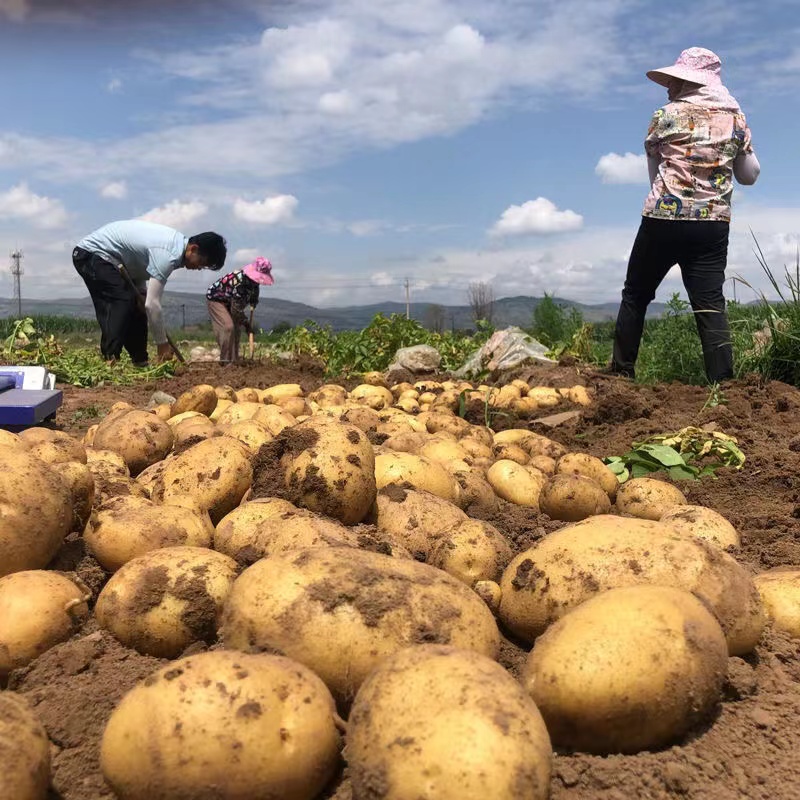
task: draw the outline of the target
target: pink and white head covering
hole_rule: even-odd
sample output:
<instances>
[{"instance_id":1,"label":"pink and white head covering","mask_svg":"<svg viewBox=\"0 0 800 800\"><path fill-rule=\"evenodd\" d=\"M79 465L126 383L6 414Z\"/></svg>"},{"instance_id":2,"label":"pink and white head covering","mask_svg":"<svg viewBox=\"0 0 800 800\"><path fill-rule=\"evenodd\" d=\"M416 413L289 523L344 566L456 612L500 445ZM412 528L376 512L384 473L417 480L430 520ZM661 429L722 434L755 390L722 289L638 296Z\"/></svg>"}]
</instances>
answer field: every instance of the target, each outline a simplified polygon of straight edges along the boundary
<instances>
[{"instance_id":1,"label":"pink and white head covering","mask_svg":"<svg viewBox=\"0 0 800 800\"><path fill-rule=\"evenodd\" d=\"M272 266L270 261L263 257L258 257L252 262L244 267L243 271L246 276L255 282L261 285L271 285L275 283L271 273Z\"/></svg>"},{"instance_id":2,"label":"pink and white head covering","mask_svg":"<svg viewBox=\"0 0 800 800\"><path fill-rule=\"evenodd\" d=\"M737 113L741 110L738 103L721 82L721 59L713 52L704 48L694 47L683 50L674 65L647 72L647 77L658 84L668 88L675 79L687 82L673 99L713 109Z\"/></svg>"},{"instance_id":3,"label":"pink and white head covering","mask_svg":"<svg viewBox=\"0 0 800 800\"><path fill-rule=\"evenodd\" d=\"M702 85L716 86L722 84L721 75L721 62L719 57L711 51L701 47L692 47L683 51L673 65L658 69L649 71L646 74L649 79L663 86L668 87L673 79L679 79Z\"/></svg>"}]
</instances>

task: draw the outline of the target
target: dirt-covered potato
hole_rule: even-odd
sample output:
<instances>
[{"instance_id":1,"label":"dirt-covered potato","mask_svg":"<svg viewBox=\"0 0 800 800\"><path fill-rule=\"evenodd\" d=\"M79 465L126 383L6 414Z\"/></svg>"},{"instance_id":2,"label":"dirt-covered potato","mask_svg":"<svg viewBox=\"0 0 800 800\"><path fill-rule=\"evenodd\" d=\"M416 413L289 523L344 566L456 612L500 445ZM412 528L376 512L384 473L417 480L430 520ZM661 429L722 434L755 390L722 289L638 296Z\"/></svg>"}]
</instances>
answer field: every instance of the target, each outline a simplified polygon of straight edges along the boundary
<instances>
[{"instance_id":1,"label":"dirt-covered potato","mask_svg":"<svg viewBox=\"0 0 800 800\"><path fill-rule=\"evenodd\" d=\"M235 391L237 403L261 403L259 389L251 387L245 387Z\"/></svg>"},{"instance_id":2,"label":"dirt-covered potato","mask_svg":"<svg viewBox=\"0 0 800 800\"><path fill-rule=\"evenodd\" d=\"M129 469L131 476L135 477L147 467L163 459L172 448L174 438L172 429L168 424L147 411L123 409L116 413L110 414L99 424L94 437L93 446L98 449L112 450L123 457Z\"/></svg>"},{"instance_id":3,"label":"dirt-covered potato","mask_svg":"<svg viewBox=\"0 0 800 800\"><path fill-rule=\"evenodd\" d=\"M100 625L113 633L123 644L145 654L163 658L176 658L191 644L202 641L213 644L223 607L237 574L236 562L224 555L205 548L193 547L172 547L149 552L126 563L112 576L99 595L95 608L95 615Z\"/></svg>"},{"instance_id":4,"label":"dirt-covered potato","mask_svg":"<svg viewBox=\"0 0 800 800\"><path fill-rule=\"evenodd\" d=\"M349 702L369 672L391 653L412 644L441 643L474 650L494 659L499 648L499 634L492 614L480 598L463 583L441 571L427 565L356 549L327 547L291 551L258 561L238 576L226 606L221 633L226 647L245 650L258 649L282 653L305 664L317 673L340 701Z\"/></svg>"},{"instance_id":5,"label":"dirt-covered potato","mask_svg":"<svg viewBox=\"0 0 800 800\"><path fill-rule=\"evenodd\" d=\"M236 402L236 391L231 385L222 385L214 387L214 390L219 400L223 399L232 402Z\"/></svg>"},{"instance_id":6,"label":"dirt-covered potato","mask_svg":"<svg viewBox=\"0 0 800 800\"><path fill-rule=\"evenodd\" d=\"M372 507L375 497L374 454L372 446L363 431L356 427L325 416L316 416L283 431L270 446L274 455L275 462L260 460L256 465L254 483L256 487L274 482L270 475L275 471L283 477L282 493L295 505L320 513L349 525L361 522Z\"/></svg>"},{"instance_id":7,"label":"dirt-covered potato","mask_svg":"<svg viewBox=\"0 0 800 800\"><path fill-rule=\"evenodd\" d=\"M11 692L0 692L0 784L0 797L10 800L46 800L50 783L50 743L45 729L23 697Z\"/></svg>"},{"instance_id":8,"label":"dirt-covered potato","mask_svg":"<svg viewBox=\"0 0 800 800\"><path fill-rule=\"evenodd\" d=\"M58 550L73 524L73 506L71 493L67 483L58 474L56 466L51 466L25 450L16 446L0 446L0 576L19 571L45 567Z\"/></svg>"},{"instance_id":9,"label":"dirt-covered potato","mask_svg":"<svg viewBox=\"0 0 800 800\"><path fill-rule=\"evenodd\" d=\"M551 533L531 548L515 557L504 572L501 582L502 594L499 616L506 626L521 639L531 642L557 620L574 608L602 591L634 585L667 585L694 593L714 611L725 633L731 655L744 655L754 648L763 631L764 613L758 593L749 574L730 556L715 546L698 538L676 533L660 522L607 515L589 518Z\"/></svg>"},{"instance_id":10,"label":"dirt-covered potato","mask_svg":"<svg viewBox=\"0 0 800 800\"><path fill-rule=\"evenodd\" d=\"M545 481L540 493L539 500L540 510L552 519L573 522L595 515L610 513L611 503L607 494L597 482L583 475L571 472L553 475Z\"/></svg>"},{"instance_id":11,"label":"dirt-covered potato","mask_svg":"<svg viewBox=\"0 0 800 800\"><path fill-rule=\"evenodd\" d=\"M800 638L800 567L793 567L779 567L757 575L754 580L763 602L767 618L776 629L784 632L795 638Z\"/></svg>"},{"instance_id":12,"label":"dirt-covered potato","mask_svg":"<svg viewBox=\"0 0 800 800\"><path fill-rule=\"evenodd\" d=\"M526 450L521 445L514 443L500 443L494 445L492 449L492 458L495 460L510 460L522 465L529 463L530 457Z\"/></svg>"},{"instance_id":13,"label":"dirt-covered potato","mask_svg":"<svg viewBox=\"0 0 800 800\"><path fill-rule=\"evenodd\" d=\"M20 439L27 444L30 452L49 464L59 464L73 461L85 464L87 460L86 449L84 445L65 432L41 427L33 427L22 431L19 435Z\"/></svg>"},{"instance_id":14,"label":"dirt-covered potato","mask_svg":"<svg viewBox=\"0 0 800 800\"><path fill-rule=\"evenodd\" d=\"M540 493L546 481L544 474L539 473L508 459L497 460L487 471L486 478L497 496L516 505L532 507L538 509Z\"/></svg>"},{"instance_id":15,"label":"dirt-covered potato","mask_svg":"<svg viewBox=\"0 0 800 800\"><path fill-rule=\"evenodd\" d=\"M496 663L479 654L441 645L425 645L406 649L386 660L363 684L352 707L348 725L347 756L354 800L373 800L376 774L381 776L381 800L410 800L415 797L467 800L546 800L549 796L552 751L548 734L538 709L519 683Z\"/></svg>"},{"instance_id":16,"label":"dirt-covered potato","mask_svg":"<svg viewBox=\"0 0 800 800\"><path fill-rule=\"evenodd\" d=\"M240 507L220 522L214 537L214 549L231 557L240 563L251 564L259 559L292 549L320 546L358 546L358 535L341 523L303 509L292 508L281 513L264 518L248 525L225 523L237 511L246 510L255 503L249 503Z\"/></svg>"},{"instance_id":17,"label":"dirt-covered potato","mask_svg":"<svg viewBox=\"0 0 800 800\"><path fill-rule=\"evenodd\" d=\"M261 446L273 440L274 437L265 424L254 419L246 419L223 426L217 426L220 432L241 442L249 449L252 454L257 453Z\"/></svg>"},{"instance_id":18,"label":"dirt-covered potato","mask_svg":"<svg viewBox=\"0 0 800 800\"><path fill-rule=\"evenodd\" d=\"M222 398L218 398L217 404L213 412L209 415L209 419L216 423L224 412L235 403L235 401Z\"/></svg>"},{"instance_id":19,"label":"dirt-covered potato","mask_svg":"<svg viewBox=\"0 0 800 800\"><path fill-rule=\"evenodd\" d=\"M16 434L0 428L0 448L12 448L23 451L29 452L29 445Z\"/></svg>"},{"instance_id":20,"label":"dirt-covered potato","mask_svg":"<svg viewBox=\"0 0 800 800\"><path fill-rule=\"evenodd\" d=\"M728 653L725 637L712 612L691 593L666 586L640 586L614 589L597 595L568 613L537 639L521 678L543 716L555 746L599 754L630 753L656 749L675 742L709 716L718 703L727 669Z\"/></svg>"},{"instance_id":21,"label":"dirt-covered potato","mask_svg":"<svg viewBox=\"0 0 800 800\"><path fill-rule=\"evenodd\" d=\"M378 531L392 536L417 557L427 559L438 540L448 535L460 525L468 520L466 514L451 502L429 492L405 488L391 483L378 492L376 502L376 524Z\"/></svg>"},{"instance_id":22,"label":"dirt-covered potato","mask_svg":"<svg viewBox=\"0 0 800 800\"><path fill-rule=\"evenodd\" d=\"M192 509L171 505L158 505L143 497L119 496L107 501L93 511L84 533L84 540L89 551L107 572L114 572L131 560L153 550L177 546L210 547L212 534L202 517Z\"/></svg>"},{"instance_id":23,"label":"dirt-covered potato","mask_svg":"<svg viewBox=\"0 0 800 800\"><path fill-rule=\"evenodd\" d=\"M164 666L125 695L106 725L99 754L103 774L120 800L154 800L158 798L184 798L188 800L241 800L248 798L274 798L282 800L315 800L332 777L339 763L339 744L333 699L321 680L302 665L281 657L219 651L190 656Z\"/></svg>"},{"instance_id":24,"label":"dirt-covered potato","mask_svg":"<svg viewBox=\"0 0 800 800\"><path fill-rule=\"evenodd\" d=\"M73 512L72 530L79 531L83 530L87 522L93 506L95 497L95 477L87 464L75 461L71 461L58 465L57 470L60 477L68 487L71 495Z\"/></svg>"},{"instance_id":25,"label":"dirt-covered potato","mask_svg":"<svg viewBox=\"0 0 800 800\"><path fill-rule=\"evenodd\" d=\"M198 505L209 513L214 524L236 507L252 482L252 469L249 449L239 441L227 436L219 436L196 443L165 463L163 471L156 478L152 487L151 496L157 502L163 502L173 495L191 495Z\"/></svg>"},{"instance_id":26,"label":"dirt-covered potato","mask_svg":"<svg viewBox=\"0 0 800 800\"><path fill-rule=\"evenodd\" d=\"M87 601L89 597L85 588L77 585L65 575L53 571L32 570L16 572L0 579L0 683L4 682L11 670L26 665L54 645L69 638L77 629L88 613Z\"/></svg>"},{"instance_id":27,"label":"dirt-covered potato","mask_svg":"<svg viewBox=\"0 0 800 800\"><path fill-rule=\"evenodd\" d=\"M379 455L375 460L375 476L378 489L394 484L407 484L414 489L429 492L449 502L456 502L459 494L459 488L453 476L440 464L423 457L407 453L392 452Z\"/></svg>"},{"instance_id":28,"label":"dirt-covered potato","mask_svg":"<svg viewBox=\"0 0 800 800\"><path fill-rule=\"evenodd\" d=\"M532 458L538 456L543 456L557 460L567 454L567 449L561 444L541 435L532 433L531 436L523 440L522 445L530 454Z\"/></svg>"},{"instance_id":29,"label":"dirt-covered potato","mask_svg":"<svg viewBox=\"0 0 800 800\"><path fill-rule=\"evenodd\" d=\"M208 417L215 409L218 401L218 397L214 387L206 384L202 384L194 386L189 390L179 395L171 407L171 417L190 411L198 412Z\"/></svg>"},{"instance_id":30,"label":"dirt-covered potato","mask_svg":"<svg viewBox=\"0 0 800 800\"><path fill-rule=\"evenodd\" d=\"M644 477L631 479L620 486L616 500L616 507L620 513L626 514L644 519L659 520L671 506L688 504L687 499L678 488L664 481Z\"/></svg>"},{"instance_id":31,"label":"dirt-covered potato","mask_svg":"<svg viewBox=\"0 0 800 800\"><path fill-rule=\"evenodd\" d=\"M127 477L131 477L126 463L122 456L115 452L110 450L98 449L91 447L86 449L87 461L87 465L94 475L96 470L118 474Z\"/></svg>"},{"instance_id":32,"label":"dirt-covered potato","mask_svg":"<svg viewBox=\"0 0 800 800\"><path fill-rule=\"evenodd\" d=\"M457 471L453 473L460 488L458 503L459 507L466 509L473 505L483 507L487 509L495 509L499 503L497 494L483 475L472 470L466 471Z\"/></svg>"},{"instance_id":33,"label":"dirt-covered potato","mask_svg":"<svg viewBox=\"0 0 800 800\"><path fill-rule=\"evenodd\" d=\"M457 578L471 587L480 581L497 581L513 555L511 546L502 534L490 523L480 520L468 519L444 534L432 548L428 563Z\"/></svg>"},{"instance_id":34,"label":"dirt-covered potato","mask_svg":"<svg viewBox=\"0 0 800 800\"><path fill-rule=\"evenodd\" d=\"M696 536L711 542L724 549L730 547L738 548L741 544L739 533L733 525L719 513L707 507L687 504L671 506L660 516L660 521L676 531Z\"/></svg>"},{"instance_id":35,"label":"dirt-covered potato","mask_svg":"<svg viewBox=\"0 0 800 800\"><path fill-rule=\"evenodd\" d=\"M577 474L591 479L601 486L608 496L611 502L615 500L620 484L616 476L602 460L586 453L567 453L556 462L555 469L556 474Z\"/></svg>"},{"instance_id":36,"label":"dirt-covered potato","mask_svg":"<svg viewBox=\"0 0 800 800\"><path fill-rule=\"evenodd\" d=\"M159 403L148 410L162 420L166 422L170 419L172 412L172 405L169 403Z\"/></svg>"}]
</instances>

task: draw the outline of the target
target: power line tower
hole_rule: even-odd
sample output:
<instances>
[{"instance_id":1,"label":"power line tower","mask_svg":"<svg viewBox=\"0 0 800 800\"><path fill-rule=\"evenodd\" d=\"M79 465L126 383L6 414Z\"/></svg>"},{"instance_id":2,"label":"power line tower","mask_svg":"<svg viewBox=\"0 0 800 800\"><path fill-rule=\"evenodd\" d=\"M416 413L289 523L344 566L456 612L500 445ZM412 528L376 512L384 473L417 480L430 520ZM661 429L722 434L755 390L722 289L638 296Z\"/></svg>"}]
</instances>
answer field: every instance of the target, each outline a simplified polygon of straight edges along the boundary
<instances>
[{"instance_id":1,"label":"power line tower","mask_svg":"<svg viewBox=\"0 0 800 800\"><path fill-rule=\"evenodd\" d=\"M11 253L12 264L11 269L11 273L13 277L13 298L16 302L17 308L18 319L22 319L21 277L24 273L21 264L23 257L22 251L17 250Z\"/></svg>"}]
</instances>

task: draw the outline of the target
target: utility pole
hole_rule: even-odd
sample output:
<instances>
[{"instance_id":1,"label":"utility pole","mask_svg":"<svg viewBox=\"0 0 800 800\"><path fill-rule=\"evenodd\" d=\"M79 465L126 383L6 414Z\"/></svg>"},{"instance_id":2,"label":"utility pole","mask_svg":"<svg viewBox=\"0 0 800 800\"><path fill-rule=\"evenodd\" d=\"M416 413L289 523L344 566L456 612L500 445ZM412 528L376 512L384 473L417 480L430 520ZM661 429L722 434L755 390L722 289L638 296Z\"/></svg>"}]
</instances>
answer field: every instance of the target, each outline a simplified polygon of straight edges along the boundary
<instances>
[{"instance_id":1,"label":"utility pole","mask_svg":"<svg viewBox=\"0 0 800 800\"><path fill-rule=\"evenodd\" d=\"M406 319L410 319L410 290L409 279L405 277L406 306Z\"/></svg>"},{"instance_id":2,"label":"utility pole","mask_svg":"<svg viewBox=\"0 0 800 800\"><path fill-rule=\"evenodd\" d=\"M182 314L182 329L184 329L185 331L186 325L186 321L185 304L181 304Z\"/></svg>"},{"instance_id":3,"label":"utility pole","mask_svg":"<svg viewBox=\"0 0 800 800\"><path fill-rule=\"evenodd\" d=\"M15 301L16 299L18 319L22 318L21 278L23 271L21 264L23 254L19 249L11 253L12 264L11 269L14 284L13 291L13 297Z\"/></svg>"}]
</instances>

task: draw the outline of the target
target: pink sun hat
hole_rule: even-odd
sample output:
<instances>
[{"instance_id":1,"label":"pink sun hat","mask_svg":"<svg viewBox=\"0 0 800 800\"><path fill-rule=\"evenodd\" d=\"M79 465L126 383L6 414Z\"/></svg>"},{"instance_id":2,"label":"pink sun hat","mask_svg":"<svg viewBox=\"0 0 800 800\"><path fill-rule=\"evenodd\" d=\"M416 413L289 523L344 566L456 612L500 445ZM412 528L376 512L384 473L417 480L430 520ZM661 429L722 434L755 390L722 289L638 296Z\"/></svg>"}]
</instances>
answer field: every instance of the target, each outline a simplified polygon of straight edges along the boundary
<instances>
[{"instance_id":1,"label":"pink sun hat","mask_svg":"<svg viewBox=\"0 0 800 800\"><path fill-rule=\"evenodd\" d=\"M261 285L274 285L274 280L271 274L272 265L270 261L263 257L257 257L254 261L243 268L244 274L253 281Z\"/></svg>"},{"instance_id":2,"label":"pink sun hat","mask_svg":"<svg viewBox=\"0 0 800 800\"><path fill-rule=\"evenodd\" d=\"M681 53L674 65L649 71L645 74L649 79L663 86L668 87L672 79L679 79L702 85L716 86L722 84L721 77L721 62L719 57L707 48L693 47L685 50Z\"/></svg>"}]
</instances>

